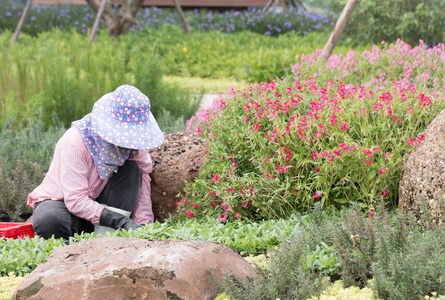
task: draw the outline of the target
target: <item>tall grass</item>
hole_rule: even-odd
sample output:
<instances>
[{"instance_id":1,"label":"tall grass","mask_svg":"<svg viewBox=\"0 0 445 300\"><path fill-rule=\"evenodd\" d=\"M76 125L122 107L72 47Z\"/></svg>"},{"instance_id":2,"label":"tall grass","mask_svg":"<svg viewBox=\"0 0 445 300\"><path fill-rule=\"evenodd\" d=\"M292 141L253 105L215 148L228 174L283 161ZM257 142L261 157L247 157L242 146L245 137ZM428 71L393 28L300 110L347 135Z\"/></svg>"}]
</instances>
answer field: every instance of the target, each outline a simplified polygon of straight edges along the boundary
<instances>
[{"instance_id":1,"label":"tall grass","mask_svg":"<svg viewBox=\"0 0 445 300\"><path fill-rule=\"evenodd\" d=\"M56 31L43 33L37 38L31 38L24 35L19 43L11 44L11 32L0 35L2 71L0 73L0 124L4 124L7 120L15 120L15 126L29 119L36 120L41 115L46 128L51 124L51 115L55 112L64 126L69 126L72 121L79 119L91 111L93 104L103 95L112 91L122 84L134 84L151 98L152 113L156 116L167 113L175 119L188 119L198 108L200 94L193 93L188 89L162 83L163 67L156 53L146 53L143 47L134 47L130 41L114 41L105 36L101 37L91 45L81 34ZM170 126L162 130L175 129Z\"/></svg>"}]
</instances>

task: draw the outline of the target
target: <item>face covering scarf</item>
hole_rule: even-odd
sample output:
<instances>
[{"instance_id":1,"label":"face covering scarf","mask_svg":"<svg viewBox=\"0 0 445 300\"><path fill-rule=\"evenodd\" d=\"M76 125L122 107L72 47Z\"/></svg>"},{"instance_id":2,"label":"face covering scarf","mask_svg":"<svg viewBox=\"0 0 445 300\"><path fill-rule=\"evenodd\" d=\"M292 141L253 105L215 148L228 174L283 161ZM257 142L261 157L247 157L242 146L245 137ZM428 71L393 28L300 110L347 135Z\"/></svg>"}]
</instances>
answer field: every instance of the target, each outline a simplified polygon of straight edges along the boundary
<instances>
[{"instance_id":1,"label":"face covering scarf","mask_svg":"<svg viewBox=\"0 0 445 300\"><path fill-rule=\"evenodd\" d=\"M91 116L89 114L80 120L73 122L72 126L78 129L81 134L89 152L92 156L95 163L96 168L101 179L106 180L112 177L114 172L117 172L118 167L123 165L125 161L132 158L137 154L138 150L119 147L106 141L96 134L91 125Z\"/></svg>"}]
</instances>

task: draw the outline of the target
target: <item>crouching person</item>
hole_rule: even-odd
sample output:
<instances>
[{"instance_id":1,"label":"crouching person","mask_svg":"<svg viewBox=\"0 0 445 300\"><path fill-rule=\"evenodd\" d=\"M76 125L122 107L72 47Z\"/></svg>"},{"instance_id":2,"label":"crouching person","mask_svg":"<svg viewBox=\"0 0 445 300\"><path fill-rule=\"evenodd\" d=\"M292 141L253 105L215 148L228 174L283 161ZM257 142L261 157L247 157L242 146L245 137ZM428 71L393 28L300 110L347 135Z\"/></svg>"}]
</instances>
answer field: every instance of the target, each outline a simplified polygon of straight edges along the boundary
<instances>
[{"instance_id":1,"label":"crouching person","mask_svg":"<svg viewBox=\"0 0 445 300\"><path fill-rule=\"evenodd\" d=\"M154 221L151 202L150 174L152 170L152 160L145 149L158 147L163 143L164 137L150 110L150 100L134 86L124 85L119 87L113 92L105 95L95 103L92 112L80 120L74 122L57 143L51 165L42 183L29 195L27 204L33 209L32 223L36 234L46 239L51 237L68 239L76 233L97 231L99 227L108 227L115 230L121 228L129 230Z\"/></svg>"}]
</instances>

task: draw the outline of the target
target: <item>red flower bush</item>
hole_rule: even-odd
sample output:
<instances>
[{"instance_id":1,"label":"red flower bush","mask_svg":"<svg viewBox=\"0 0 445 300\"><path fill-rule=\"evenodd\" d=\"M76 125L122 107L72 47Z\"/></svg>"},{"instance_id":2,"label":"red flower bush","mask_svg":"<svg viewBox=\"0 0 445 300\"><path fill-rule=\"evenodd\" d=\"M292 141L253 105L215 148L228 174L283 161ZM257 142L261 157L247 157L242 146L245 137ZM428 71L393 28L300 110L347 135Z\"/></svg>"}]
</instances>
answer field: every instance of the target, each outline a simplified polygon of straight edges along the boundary
<instances>
[{"instance_id":1,"label":"red flower bush","mask_svg":"<svg viewBox=\"0 0 445 300\"><path fill-rule=\"evenodd\" d=\"M216 101L213 110L200 111L194 121L202 121L193 124L209 142L208 158L197 179L186 186L185 193L188 199L199 206L183 203L177 206L180 212L193 212L193 216L212 215L224 222L229 218L242 218L257 219L285 217L296 211L304 212L311 208L315 202L321 202L323 206L342 206L356 200L366 209L385 198L385 202L396 203L396 194L400 172L400 164L404 153L420 143L423 139L422 131L444 106L439 93L424 85L420 76L418 84L409 83L404 76L392 81L371 81L358 85L324 79L324 72L333 72L333 78L344 78L346 73L358 73L362 64L357 56L350 54L342 61L328 61L327 66L318 72L323 75L306 79L298 72L311 68L299 65L295 69L296 77L251 85L243 91L230 90L228 94ZM373 52L363 54L365 60L379 60L378 51L373 48ZM381 77L389 80L388 75L395 70L388 70ZM442 64L436 68L442 68L445 60L445 54L441 53ZM304 62L308 64L312 59L305 57ZM400 59L393 50L394 60ZM313 64L319 64L313 59ZM412 50L417 53L421 50Z\"/></svg>"}]
</instances>

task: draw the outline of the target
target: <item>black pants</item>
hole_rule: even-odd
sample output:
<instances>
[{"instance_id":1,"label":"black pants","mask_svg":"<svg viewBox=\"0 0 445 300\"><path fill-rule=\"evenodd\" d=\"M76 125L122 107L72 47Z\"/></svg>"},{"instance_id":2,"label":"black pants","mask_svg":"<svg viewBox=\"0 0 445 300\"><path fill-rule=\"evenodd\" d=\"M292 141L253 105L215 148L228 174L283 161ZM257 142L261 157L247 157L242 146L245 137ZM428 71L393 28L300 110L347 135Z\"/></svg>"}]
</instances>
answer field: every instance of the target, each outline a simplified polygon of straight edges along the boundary
<instances>
[{"instance_id":1,"label":"black pants","mask_svg":"<svg viewBox=\"0 0 445 300\"><path fill-rule=\"evenodd\" d=\"M36 234L46 239L51 237L67 239L77 233L94 231L94 225L88 221L80 218L69 212L65 205L64 201L50 200L46 200L35 204L32 219L32 223ZM103 204L128 211L133 211L141 194L142 173L136 162L132 161L126 161L123 166L118 168L118 172L113 174L96 201Z\"/></svg>"}]
</instances>

